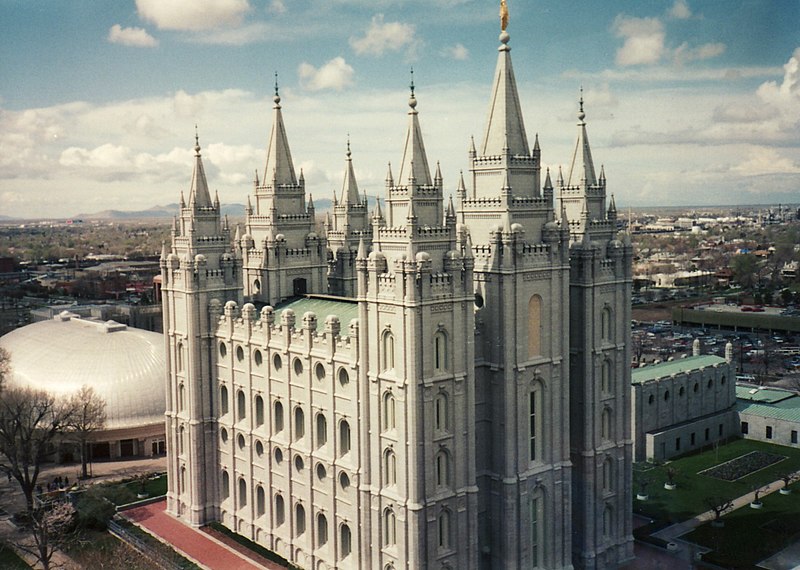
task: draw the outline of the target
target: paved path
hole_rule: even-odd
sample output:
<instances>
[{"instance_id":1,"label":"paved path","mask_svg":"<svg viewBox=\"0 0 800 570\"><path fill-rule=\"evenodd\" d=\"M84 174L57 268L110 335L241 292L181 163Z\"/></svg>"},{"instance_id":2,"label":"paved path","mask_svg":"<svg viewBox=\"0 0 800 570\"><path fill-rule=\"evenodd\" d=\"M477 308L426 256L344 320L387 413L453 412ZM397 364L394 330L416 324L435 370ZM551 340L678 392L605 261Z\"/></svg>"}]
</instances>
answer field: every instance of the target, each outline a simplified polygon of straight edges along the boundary
<instances>
[{"instance_id":1,"label":"paved path","mask_svg":"<svg viewBox=\"0 0 800 570\"><path fill-rule=\"evenodd\" d=\"M121 513L128 519L145 529L162 541L166 543L200 566L209 570L262 570L266 567L270 570L286 570L279 565L262 565L248 558L206 533L183 524L165 512L166 500L125 511Z\"/></svg>"}]
</instances>

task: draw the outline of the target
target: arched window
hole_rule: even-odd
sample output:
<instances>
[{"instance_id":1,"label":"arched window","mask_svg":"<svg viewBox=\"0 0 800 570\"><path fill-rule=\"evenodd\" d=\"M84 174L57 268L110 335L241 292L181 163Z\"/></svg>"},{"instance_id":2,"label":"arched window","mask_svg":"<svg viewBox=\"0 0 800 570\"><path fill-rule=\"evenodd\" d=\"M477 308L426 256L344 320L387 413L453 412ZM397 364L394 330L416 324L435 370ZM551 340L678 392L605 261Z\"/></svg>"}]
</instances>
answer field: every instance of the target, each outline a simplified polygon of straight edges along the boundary
<instances>
[{"instance_id":1,"label":"arched window","mask_svg":"<svg viewBox=\"0 0 800 570\"><path fill-rule=\"evenodd\" d=\"M304 437L304 413L301 407L297 407L295 410L295 427L294 425L295 433L295 440L298 440Z\"/></svg>"},{"instance_id":2,"label":"arched window","mask_svg":"<svg viewBox=\"0 0 800 570\"><path fill-rule=\"evenodd\" d=\"M387 449L384 454L384 469L386 486L391 486L396 484L396 456L393 450Z\"/></svg>"},{"instance_id":3,"label":"arched window","mask_svg":"<svg viewBox=\"0 0 800 570\"><path fill-rule=\"evenodd\" d=\"M451 548L450 518L450 514L448 510L443 510L438 517L438 544L440 548L447 549Z\"/></svg>"},{"instance_id":4,"label":"arched window","mask_svg":"<svg viewBox=\"0 0 800 570\"><path fill-rule=\"evenodd\" d=\"M183 465L180 470L179 488L178 491L179 494L185 493L186 489L186 469Z\"/></svg>"},{"instance_id":5,"label":"arched window","mask_svg":"<svg viewBox=\"0 0 800 570\"><path fill-rule=\"evenodd\" d=\"M322 413L318 413L316 417L316 427L317 447L323 447L327 442L327 422L325 417Z\"/></svg>"},{"instance_id":6,"label":"arched window","mask_svg":"<svg viewBox=\"0 0 800 570\"><path fill-rule=\"evenodd\" d=\"M237 421L246 418L246 400L244 392L241 390L237 390Z\"/></svg>"},{"instance_id":7,"label":"arched window","mask_svg":"<svg viewBox=\"0 0 800 570\"><path fill-rule=\"evenodd\" d=\"M601 374L601 390L605 393L609 393L612 389L611 385L612 371L612 364L610 360L604 360L603 362Z\"/></svg>"},{"instance_id":8,"label":"arched window","mask_svg":"<svg viewBox=\"0 0 800 570\"><path fill-rule=\"evenodd\" d=\"M383 335L381 345L382 349L381 362L382 366L381 367L383 371L389 371L395 369L395 347L394 336L390 331L386 331Z\"/></svg>"},{"instance_id":9,"label":"arched window","mask_svg":"<svg viewBox=\"0 0 800 570\"><path fill-rule=\"evenodd\" d=\"M349 555L352 547L351 542L352 542L351 531L347 524L342 524L340 531L340 551L341 559Z\"/></svg>"},{"instance_id":10,"label":"arched window","mask_svg":"<svg viewBox=\"0 0 800 570\"><path fill-rule=\"evenodd\" d=\"M544 508L545 508L544 493L543 489L540 487L533 491L530 497L529 506L530 533L529 538L530 545L531 561L533 568L541 568L545 565L543 563L545 515Z\"/></svg>"},{"instance_id":11,"label":"arched window","mask_svg":"<svg viewBox=\"0 0 800 570\"><path fill-rule=\"evenodd\" d=\"M528 419L528 431L529 443L528 447L529 455L529 461L533 462L542 460L543 440L543 418L542 409L544 392L540 383L536 382L529 394L527 405Z\"/></svg>"},{"instance_id":12,"label":"arched window","mask_svg":"<svg viewBox=\"0 0 800 570\"><path fill-rule=\"evenodd\" d=\"M444 487L450 485L449 475L450 477L449 461L449 457L446 451L443 450L438 453L436 457L436 482L437 486Z\"/></svg>"},{"instance_id":13,"label":"arched window","mask_svg":"<svg viewBox=\"0 0 800 570\"><path fill-rule=\"evenodd\" d=\"M603 463L602 476L602 487L604 491L613 491L613 463L611 458L606 458Z\"/></svg>"},{"instance_id":14,"label":"arched window","mask_svg":"<svg viewBox=\"0 0 800 570\"><path fill-rule=\"evenodd\" d=\"M434 398L434 425L436 430L441 431L449 431L448 403L447 394L441 393Z\"/></svg>"},{"instance_id":15,"label":"arched window","mask_svg":"<svg viewBox=\"0 0 800 570\"><path fill-rule=\"evenodd\" d=\"M326 544L328 540L328 526L327 519L324 514L319 513L317 517L317 542L318 546L322 546Z\"/></svg>"},{"instance_id":16,"label":"arched window","mask_svg":"<svg viewBox=\"0 0 800 570\"><path fill-rule=\"evenodd\" d=\"M264 422L264 405L263 398L258 394L255 399L255 421L256 427L261 427Z\"/></svg>"},{"instance_id":17,"label":"arched window","mask_svg":"<svg viewBox=\"0 0 800 570\"><path fill-rule=\"evenodd\" d=\"M239 504L239 508L245 507L247 504L247 487L246 482L244 478L240 478L238 482L238 490L239 498L238 496Z\"/></svg>"},{"instance_id":18,"label":"arched window","mask_svg":"<svg viewBox=\"0 0 800 570\"><path fill-rule=\"evenodd\" d=\"M542 303L542 298L538 295L533 295L530 299L528 305L528 357L532 357L541 355Z\"/></svg>"},{"instance_id":19,"label":"arched window","mask_svg":"<svg viewBox=\"0 0 800 570\"><path fill-rule=\"evenodd\" d=\"M183 346L182 342L178 342L176 346L176 352L175 350L176 358L176 367L179 372L183 370Z\"/></svg>"},{"instance_id":20,"label":"arched window","mask_svg":"<svg viewBox=\"0 0 800 570\"><path fill-rule=\"evenodd\" d=\"M182 412L185 408L185 387L183 383L180 383L178 389L178 410Z\"/></svg>"},{"instance_id":21,"label":"arched window","mask_svg":"<svg viewBox=\"0 0 800 570\"><path fill-rule=\"evenodd\" d=\"M602 340L610 342L614 340L613 335L613 315L611 307L605 306L601 313L601 336Z\"/></svg>"},{"instance_id":22,"label":"arched window","mask_svg":"<svg viewBox=\"0 0 800 570\"><path fill-rule=\"evenodd\" d=\"M280 433L284 428L284 410L281 402L276 400L274 404L274 427L275 433Z\"/></svg>"},{"instance_id":23,"label":"arched window","mask_svg":"<svg viewBox=\"0 0 800 570\"><path fill-rule=\"evenodd\" d=\"M305 531L305 509L301 504L297 504L296 507L295 518L296 532L296 536L302 535Z\"/></svg>"},{"instance_id":24,"label":"arched window","mask_svg":"<svg viewBox=\"0 0 800 570\"><path fill-rule=\"evenodd\" d=\"M179 455L183 455L185 452L185 428L182 424L179 429L178 450Z\"/></svg>"},{"instance_id":25,"label":"arched window","mask_svg":"<svg viewBox=\"0 0 800 570\"><path fill-rule=\"evenodd\" d=\"M613 511L611 505L606 505L603 514L603 536L610 537L612 533L613 527Z\"/></svg>"},{"instance_id":26,"label":"arched window","mask_svg":"<svg viewBox=\"0 0 800 570\"><path fill-rule=\"evenodd\" d=\"M387 392L384 396L383 403L383 428L385 431L395 429L396 425L396 412L395 399L392 393Z\"/></svg>"},{"instance_id":27,"label":"arched window","mask_svg":"<svg viewBox=\"0 0 800 570\"><path fill-rule=\"evenodd\" d=\"M229 410L228 395L228 389L224 385L220 387L220 414L223 415L227 414Z\"/></svg>"},{"instance_id":28,"label":"arched window","mask_svg":"<svg viewBox=\"0 0 800 570\"><path fill-rule=\"evenodd\" d=\"M351 445L351 435L349 423L345 420L341 420L339 428L339 441L340 457L346 454L350 451Z\"/></svg>"},{"instance_id":29,"label":"arched window","mask_svg":"<svg viewBox=\"0 0 800 570\"><path fill-rule=\"evenodd\" d=\"M611 439L612 421L612 413L610 408L605 408L602 413L601 418L601 436L603 440Z\"/></svg>"},{"instance_id":30,"label":"arched window","mask_svg":"<svg viewBox=\"0 0 800 570\"><path fill-rule=\"evenodd\" d=\"M448 370L448 350L447 337L444 331L439 331L434 336L434 369L438 372L443 372Z\"/></svg>"},{"instance_id":31,"label":"arched window","mask_svg":"<svg viewBox=\"0 0 800 570\"><path fill-rule=\"evenodd\" d=\"M276 526L281 526L285 521L285 511L284 500L281 494L276 494L275 499L275 514Z\"/></svg>"},{"instance_id":32,"label":"arched window","mask_svg":"<svg viewBox=\"0 0 800 570\"><path fill-rule=\"evenodd\" d=\"M388 508L384 511L384 528L383 530L384 546L391 546L396 544L396 518L392 509Z\"/></svg>"},{"instance_id":33,"label":"arched window","mask_svg":"<svg viewBox=\"0 0 800 570\"><path fill-rule=\"evenodd\" d=\"M265 514L265 493L264 488L260 485L258 485L256 491L256 515L260 517Z\"/></svg>"},{"instance_id":34,"label":"arched window","mask_svg":"<svg viewBox=\"0 0 800 570\"><path fill-rule=\"evenodd\" d=\"M222 471L222 479L221 483L222 499L228 499L230 492L230 479L227 471Z\"/></svg>"}]
</instances>

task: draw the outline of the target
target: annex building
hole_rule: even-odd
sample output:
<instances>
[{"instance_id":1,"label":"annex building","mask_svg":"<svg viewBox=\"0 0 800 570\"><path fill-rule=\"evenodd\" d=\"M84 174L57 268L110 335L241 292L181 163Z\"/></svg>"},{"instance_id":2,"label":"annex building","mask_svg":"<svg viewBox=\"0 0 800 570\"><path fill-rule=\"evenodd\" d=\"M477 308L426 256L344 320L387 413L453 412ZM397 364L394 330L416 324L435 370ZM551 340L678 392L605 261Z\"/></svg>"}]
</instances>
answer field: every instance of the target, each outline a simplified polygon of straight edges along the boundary
<instances>
[{"instance_id":1,"label":"annex building","mask_svg":"<svg viewBox=\"0 0 800 570\"><path fill-rule=\"evenodd\" d=\"M542 171L539 138L530 146L520 106L507 31L502 31L483 137L469 148L469 174L447 186L438 168L432 174L423 141L419 101L413 86L408 101L408 129L397 150L401 160L386 173L385 201L370 212L356 181L355 161L348 148L343 186L321 233L302 173L296 173L277 89L263 175L255 179L243 228L229 227L208 187L198 142L191 184L161 258L168 379L169 512L192 526L216 520L307 569L611 568L632 560L630 374L631 242L618 232L613 198L607 199L605 171L595 168L581 99L574 156L555 176Z\"/></svg>"}]
</instances>

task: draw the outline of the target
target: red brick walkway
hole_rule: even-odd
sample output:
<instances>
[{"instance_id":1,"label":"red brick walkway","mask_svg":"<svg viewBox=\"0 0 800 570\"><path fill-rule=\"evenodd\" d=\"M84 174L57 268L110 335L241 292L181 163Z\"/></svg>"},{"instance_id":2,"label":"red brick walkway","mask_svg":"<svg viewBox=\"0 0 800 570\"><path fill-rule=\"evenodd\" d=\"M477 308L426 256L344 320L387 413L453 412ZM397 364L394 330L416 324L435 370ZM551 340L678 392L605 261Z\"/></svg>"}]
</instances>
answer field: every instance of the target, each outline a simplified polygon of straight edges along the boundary
<instances>
[{"instance_id":1,"label":"red brick walkway","mask_svg":"<svg viewBox=\"0 0 800 570\"><path fill-rule=\"evenodd\" d=\"M136 523L189 558L212 570L249 570L280 569L280 566L274 565L267 566L245 559L243 555L236 553L230 548L213 539L207 534L183 524L172 517L165 512L166 500L125 511L121 513L128 519Z\"/></svg>"}]
</instances>

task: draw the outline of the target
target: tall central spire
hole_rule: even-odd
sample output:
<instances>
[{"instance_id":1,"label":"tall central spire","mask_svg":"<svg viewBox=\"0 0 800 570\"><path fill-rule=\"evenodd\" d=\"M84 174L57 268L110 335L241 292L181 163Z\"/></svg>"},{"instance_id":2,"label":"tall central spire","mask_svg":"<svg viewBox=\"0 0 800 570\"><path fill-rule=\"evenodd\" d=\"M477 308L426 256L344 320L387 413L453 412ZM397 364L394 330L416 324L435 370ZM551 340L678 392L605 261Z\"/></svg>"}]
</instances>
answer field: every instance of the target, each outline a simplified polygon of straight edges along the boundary
<instances>
[{"instance_id":1,"label":"tall central spire","mask_svg":"<svg viewBox=\"0 0 800 570\"><path fill-rule=\"evenodd\" d=\"M597 180L587 133L585 118L583 95L581 94L579 106L578 121L579 133L571 164L567 181L567 186L575 186L580 185L585 187L597 185Z\"/></svg>"},{"instance_id":2,"label":"tall central spire","mask_svg":"<svg viewBox=\"0 0 800 570\"><path fill-rule=\"evenodd\" d=\"M412 69L409 104L409 123L398 181L399 185L405 185L413 178L417 186L432 186L432 181L418 118L417 103Z\"/></svg>"},{"instance_id":3,"label":"tall central spire","mask_svg":"<svg viewBox=\"0 0 800 570\"><path fill-rule=\"evenodd\" d=\"M276 73L274 104L274 113L273 124L268 147L266 165L263 180L263 184L292 185L297 185L297 183L285 128L282 116L278 86Z\"/></svg>"},{"instance_id":4,"label":"tall central spire","mask_svg":"<svg viewBox=\"0 0 800 570\"><path fill-rule=\"evenodd\" d=\"M350 147L350 141L348 136L346 158L346 168L342 191L341 202L344 204L357 204L361 202L361 198L359 192L352 161L352 155Z\"/></svg>"},{"instance_id":5,"label":"tall central spire","mask_svg":"<svg viewBox=\"0 0 800 570\"><path fill-rule=\"evenodd\" d=\"M195 152L195 162L189 194L189 204L196 207L205 208L211 207L212 203L205 174L200 152L201 148L199 144L199 136L196 131L195 139L196 143L194 148Z\"/></svg>"},{"instance_id":6,"label":"tall central spire","mask_svg":"<svg viewBox=\"0 0 800 570\"><path fill-rule=\"evenodd\" d=\"M494 79L492 96L490 102L486 131L480 151L483 156L495 156L503 154L506 150L512 155L529 155L530 153L510 54L511 48L507 45L511 37L504 29L499 38L502 44L498 49L499 53Z\"/></svg>"}]
</instances>

